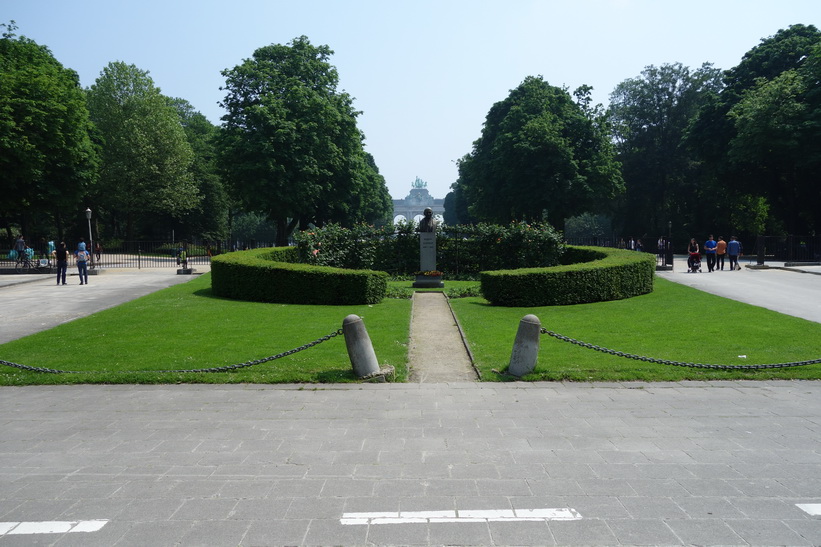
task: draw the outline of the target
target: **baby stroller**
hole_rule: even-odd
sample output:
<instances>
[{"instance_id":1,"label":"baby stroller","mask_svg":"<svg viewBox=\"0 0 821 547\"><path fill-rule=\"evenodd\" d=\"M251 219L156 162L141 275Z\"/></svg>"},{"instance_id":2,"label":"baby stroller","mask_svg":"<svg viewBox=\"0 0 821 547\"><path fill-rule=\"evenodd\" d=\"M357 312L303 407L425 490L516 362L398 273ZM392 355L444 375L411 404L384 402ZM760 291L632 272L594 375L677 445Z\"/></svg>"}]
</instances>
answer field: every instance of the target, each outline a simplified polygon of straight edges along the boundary
<instances>
[{"instance_id":1,"label":"baby stroller","mask_svg":"<svg viewBox=\"0 0 821 547\"><path fill-rule=\"evenodd\" d=\"M701 262L700 255L697 251L696 253L689 253L688 264L688 272L693 273L701 272Z\"/></svg>"}]
</instances>

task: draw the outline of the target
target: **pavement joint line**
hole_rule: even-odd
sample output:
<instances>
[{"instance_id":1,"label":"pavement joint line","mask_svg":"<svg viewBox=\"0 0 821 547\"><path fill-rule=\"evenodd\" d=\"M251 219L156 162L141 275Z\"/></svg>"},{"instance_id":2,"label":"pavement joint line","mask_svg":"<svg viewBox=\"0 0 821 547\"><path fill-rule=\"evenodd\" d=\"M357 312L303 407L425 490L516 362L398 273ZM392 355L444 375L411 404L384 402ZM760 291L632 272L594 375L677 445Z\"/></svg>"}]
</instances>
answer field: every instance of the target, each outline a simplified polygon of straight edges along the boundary
<instances>
[{"instance_id":1,"label":"pavement joint line","mask_svg":"<svg viewBox=\"0 0 821 547\"><path fill-rule=\"evenodd\" d=\"M554 520L581 520L582 516L575 510L571 508L541 508L539 509L527 509L513 510L509 509L491 510L478 510L412 511L352 513L345 513L339 521L344 525L418 524L447 523L530 522Z\"/></svg>"},{"instance_id":2,"label":"pavement joint line","mask_svg":"<svg viewBox=\"0 0 821 547\"><path fill-rule=\"evenodd\" d=\"M7 535L61 534L66 533L95 532L100 530L110 521L106 520L89 520L85 521L50 521L28 522L0 522L0 537Z\"/></svg>"}]
</instances>

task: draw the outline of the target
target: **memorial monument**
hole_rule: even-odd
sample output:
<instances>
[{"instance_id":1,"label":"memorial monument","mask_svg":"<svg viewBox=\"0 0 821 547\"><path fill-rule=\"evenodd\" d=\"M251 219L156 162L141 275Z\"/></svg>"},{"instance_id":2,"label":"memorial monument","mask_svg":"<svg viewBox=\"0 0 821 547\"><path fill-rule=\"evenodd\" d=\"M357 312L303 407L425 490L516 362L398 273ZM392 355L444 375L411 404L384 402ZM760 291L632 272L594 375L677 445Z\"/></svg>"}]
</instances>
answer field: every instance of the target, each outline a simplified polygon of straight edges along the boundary
<instances>
[{"instance_id":1,"label":"memorial monument","mask_svg":"<svg viewBox=\"0 0 821 547\"><path fill-rule=\"evenodd\" d=\"M414 288L439 288L444 287L441 277L441 273L436 269L436 234L437 222L433 215L433 210L429 207L424 210L424 214L417 229L419 234L420 246L420 270L413 285Z\"/></svg>"}]
</instances>

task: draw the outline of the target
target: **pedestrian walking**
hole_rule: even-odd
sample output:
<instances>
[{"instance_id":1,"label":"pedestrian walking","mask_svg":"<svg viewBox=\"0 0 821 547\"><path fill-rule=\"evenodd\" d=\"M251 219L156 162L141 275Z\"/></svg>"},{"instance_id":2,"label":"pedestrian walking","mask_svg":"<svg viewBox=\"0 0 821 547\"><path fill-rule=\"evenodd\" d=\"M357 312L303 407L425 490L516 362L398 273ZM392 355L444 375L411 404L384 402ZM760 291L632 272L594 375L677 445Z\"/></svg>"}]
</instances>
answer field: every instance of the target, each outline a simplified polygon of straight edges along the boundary
<instances>
[{"instance_id":1,"label":"pedestrian walking","mask_svg":"<svg viewBox=\"0 0 821 547\"><path fill-rule=\"evenodd\" d=\"M88 284L88 267L89 253L85 249L85 245L82 249L78 249L76 253L77 266L80 279L80 285Z\"/></svg>"},{"instance_id":2,"label":"pedestrian walking","mask_svg":"<svg viewBox=\"0 0 821 547\"><path fill-rule=\"evenodd\" d=\"M14 249L17 254L16 259L18 263L23 261L25 259L28 247L26 243L25 239L21 233L15 243Z\"/></svg>"},{"instance_id":3,"label":"pedestrian walking","mask_svg":"<svg viewBox=\"0 0 821 547\"><path fill-rule=\"evenodd\" d=\"M708 273L710 273L714 271L716 260L716 256L717 244L713 237L712 233L705 242L703 250L707 261Z\"/></svg>"},{"instance_id":4,"label":"pedestrian walking","mask_svg":"<svg viewBox=\"0 0 821 547\"><path fill-rule=\"evenodd\" d=\"M727 244L727 255L729 259L730 270L739 270L741 269L738 263L738 259L743 253L743 248L741 242L737 240L736 236L731 236L730 240Z\"/></svg>"},{"instance_id":5,"label":"pedestrian walking","mask_svg":"<svg viewBox=\"0 0 821 547\"><path fill-rule=\"evenodd\" d=\"M716 245L716 269L724 270L726 253L727 243L723 238L723 236L719 236Z\"/></svg>"},{"instance_id":6,"label":"pedestrian walking","mask_svg":"<svg viewBox=\"0 0 821 547\"><path fill-rule=\"evenodd\" d=\"M60 242L59 246L52 253L56 261L57 271L57 285L67 285L66 281L67 269L69 253L64 242Z\"/></svg>"}]
</instances>

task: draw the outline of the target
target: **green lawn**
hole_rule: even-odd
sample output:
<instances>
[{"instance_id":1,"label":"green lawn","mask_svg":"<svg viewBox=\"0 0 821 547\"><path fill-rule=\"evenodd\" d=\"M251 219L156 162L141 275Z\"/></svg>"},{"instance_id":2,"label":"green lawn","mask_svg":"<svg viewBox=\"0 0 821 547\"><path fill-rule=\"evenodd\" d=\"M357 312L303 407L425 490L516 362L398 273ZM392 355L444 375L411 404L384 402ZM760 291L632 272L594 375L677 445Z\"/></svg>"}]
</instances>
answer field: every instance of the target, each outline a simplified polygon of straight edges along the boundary
<instances>
[{"instance_id":1,"label":"green lawn","mask_svg":"<svg viewBox=\"0 0 821 547\"><path fill-rule=\"evenodd\" d=\"M411 300L391 298L372 306L299 306L243 302L212 297L208 274L114 308L0 346L0 359L26 365L87 372L80 374L46 374L0 367L0 385L83 383L166 383L183 382L240 383L322 383L355 381L342 335L301 352L273 361L227 373L178 373L158 371L214 367L241 363L278 354L337 331L348 314L362 316L380 363L396 366L398 382L407 379L407 355ZM543 327L563 335L624 352L677 361L723 364L774 363L821 358L821 325L711 295L658 278L652 294L619 301L569 306L530 308L495 308L479 297L455 298L450 301L465 331L484 381L509 380L493 371L506 368L520 319L529 312L540 317ZM750 372L704 370L658 365L620 358L581 348L543 335L537 370L527 380L618 381L637 380L821 378L821 365ZM470 288L469 282L445 282L460 293ZM411 282L392 282L392 286L403 292Z\"/></svg>"},{"instance_id":2,"label":"green lawn","mask_svg":"<svg viewBox=\"0 0 821 547\"><path fill-rule=\"evenodd\" d=\"M230 372L210 373L162 373L153 371L204 368L241 363L274 355L303 345L340 329L346 315L355 314L363 318L380 363L396 366L397 380L404 381L407 376L407 345L411 304L409 300L389 299L376 306L296 306L235 301L211 296L210 273L189 282L171 287L114 308L0 346L0 359L25 365L75 371L94 371L87 374L45 374L0 367L0 385L75 383L172 383L176 382L255 383L356 382L343 336L338 336L309 349L274 361Z\"/></svg>"},{"instance_id":3,"label":"green lawn","mask_svg":"<svg viewBox=\"0 0 821 547\"><path fill-rule=\"evenodd\" d=\"M482 298L469 298L450 301L465 332L483 379L487 381L508 379L494 372L507 367L519 321L527 314L536 314L544 328L578 340L620 351L660 359L708 364L733 365L766 364L821 359L821 324L800 319L712 295L656 277L654 293L624 300L580 305L531 308L505 308L489 306ZM527 380L616 381L640 380L663 381L719 379L821 378L821 364L793 368L752 371L714 371L647 363L601 353L542 335L537 367Z\"/></svg>"}]
</instances>

